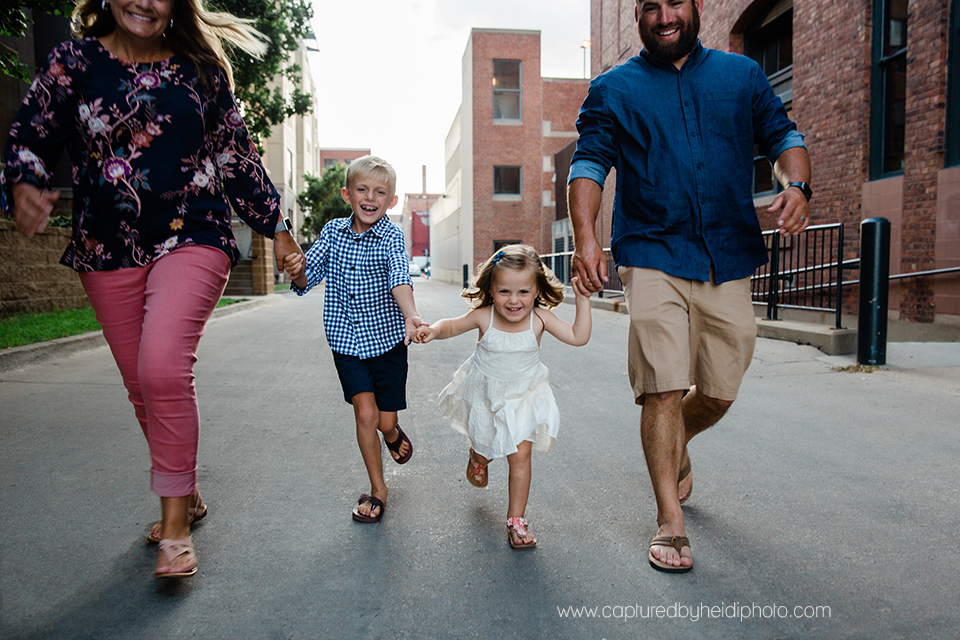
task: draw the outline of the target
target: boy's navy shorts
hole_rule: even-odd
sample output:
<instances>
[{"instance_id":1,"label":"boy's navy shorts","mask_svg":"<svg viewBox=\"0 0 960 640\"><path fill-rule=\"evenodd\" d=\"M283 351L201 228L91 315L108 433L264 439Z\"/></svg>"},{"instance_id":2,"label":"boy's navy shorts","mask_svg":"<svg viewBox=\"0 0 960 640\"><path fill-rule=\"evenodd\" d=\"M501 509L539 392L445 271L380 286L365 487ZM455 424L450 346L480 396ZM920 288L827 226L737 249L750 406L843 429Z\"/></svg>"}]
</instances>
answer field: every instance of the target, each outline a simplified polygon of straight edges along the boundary
<instances>
[{"instance_id":1,"label":"boy's navy shorts","mask_svg":"<svg viewBox=\"0 0 960 640\"><path fill-rule=\"evenodd\" d=\"M345 401L352 404L352 398L361 392L373 392L380 411L398 411L406 409L405 390L408 370L407 355L407 345L402 341L387 352L371 358L361 359L359 357L332 352L336 368L340 379Z\"/></svg>"}]
</instances>

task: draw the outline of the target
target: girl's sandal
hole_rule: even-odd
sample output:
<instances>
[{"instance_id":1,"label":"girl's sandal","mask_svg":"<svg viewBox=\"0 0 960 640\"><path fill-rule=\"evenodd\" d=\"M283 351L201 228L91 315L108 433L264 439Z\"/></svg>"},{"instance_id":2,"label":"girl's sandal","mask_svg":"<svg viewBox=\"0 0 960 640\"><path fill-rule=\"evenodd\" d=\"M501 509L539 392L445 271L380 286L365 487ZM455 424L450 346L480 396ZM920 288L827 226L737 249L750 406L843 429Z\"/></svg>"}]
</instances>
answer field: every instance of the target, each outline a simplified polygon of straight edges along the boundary
<instances>
[{"instance_id":1,"label":"girl's sandal","mask_svg":"<svg viewBox=\"0 0 960 640\"><path fill-rule=\"evenodd\" d=\"M470 448L468 464L466 471L466 476L469 482L474 486L481 488L487 487L488 481L488 463L481 463L476 461L474 449Z\"/></svg>"},{"instance_id":2,"label":"girl's sandal","mask_svg":"<svg viewBox=\"0 0 960 640\"><path fill-rule=\"evenodd\" d=\"M199 490L194 493L195 499L193 502L193 506L188 508L188 519L191 526L196 522L204 518L207 514L207 506L203 503ZM152 527L150 532L147 537L147 542L150 543L160 542L163 538L162 533L162 520L155 523Z\"/></svg>"},{"instance_id":3,"label":"girl's sandal","mask_svg":"<svg viewBox=\"0 0 960 640\"><path fill-rule=\"evenodd\" d=\"M165 538L159 542L159 553L161 562L158 563L154 573L154 578L182 578L191 576L197 573L197 562L191 538L174 540ZM183 557L176 567L172 566L174 561Z\"/></svg>"},{"instance_id":4,"label":"girl's sandal","mask_svg":"<svg viewBox=\"0 0 960 640\"><path fill-rule=\"evenodd\" d=\"M511 547L516 550L530 549L535 547L537 543L535 537L531 542L525 543L522 541L524 537L531 535L528 529L529 524L525 518L521 517L509 517L506 524L507 528L508 541ZM513 538L515 534L517 541Z\"/></svg>"}]
</instances>

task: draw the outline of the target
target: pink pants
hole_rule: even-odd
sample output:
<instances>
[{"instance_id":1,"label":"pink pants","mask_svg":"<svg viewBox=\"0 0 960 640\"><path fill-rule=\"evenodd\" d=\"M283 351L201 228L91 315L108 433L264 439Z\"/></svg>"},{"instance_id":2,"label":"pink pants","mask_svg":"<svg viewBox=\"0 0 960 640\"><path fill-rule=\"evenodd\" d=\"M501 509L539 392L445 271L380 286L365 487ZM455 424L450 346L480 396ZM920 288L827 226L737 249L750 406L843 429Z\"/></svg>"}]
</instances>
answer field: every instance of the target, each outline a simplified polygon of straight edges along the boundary
<instances>
[{"instance_id":1,"label":"pink pants","mask_svg":"<svg viewBox=\"0 0 960 640\"><path fill-rule=\"evenodd\" d=\"M162 497L180 497L190 495L196 487L199 418L193 371L199 340L227 282L231 265L228 256L217 248L203 246L188 246L173 251L148 266L108 271L80 273L80 278L117 364L149 447L151 458L151 491Z\"/></svg>"}]
</instances>

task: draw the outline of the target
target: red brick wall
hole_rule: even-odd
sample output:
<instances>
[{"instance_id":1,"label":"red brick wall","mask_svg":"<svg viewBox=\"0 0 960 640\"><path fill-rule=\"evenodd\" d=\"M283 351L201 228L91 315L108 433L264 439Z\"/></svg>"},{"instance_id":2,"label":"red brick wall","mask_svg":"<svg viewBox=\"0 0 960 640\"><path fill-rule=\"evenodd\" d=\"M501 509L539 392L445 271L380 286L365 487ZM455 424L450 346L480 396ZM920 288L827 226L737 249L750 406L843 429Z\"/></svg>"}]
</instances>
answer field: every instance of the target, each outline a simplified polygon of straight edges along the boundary
<instances>
[{"instance_id":1,"label":"red brick wall","mask_svg":"<svg viewBox=\"0 0 960 640\"><path fill-rule=\"evenodd\" d=\"M474 251L474 265L486 260L492 253L495 241L517 240L537 246L541 238L542 167L541 150L542 126L542 82L540 72L540 38L538 32L475 31L473 35L473 93ZM494 124L493 115L492 75L494 59L521 60L521 125ZM493 200L493 166L522 166L522 199L517 201Z\"/></svg>"},{"instance_id":2,"label":"red brick wall","mask_svg":"<svg viewBox=\"0 0 960 640\"><path fill-rule=\"evenodd\" d=\"M543 97L542 120L550 123L550 135L542 139L541 155L552 160L553 156L576 139L576 119L589 85L589 80L565 79L545 79L543 83ZM549 253L553 252L552 239L552 224L556 219L556 206L544 206L542 210L542 232L538 250L542 253ZM555 194L555 171L543 171L541 191Z\"/></svg>"},{"instance_id":3,"label":"red brick wall","mask_svg":"<svg viewBox=\"0 0 960 640\"><path fill-rule=\"evenodd\" d=\"M905 159L901 262L904 273L935 269L937 175L944 162L943 132L945 127L945 116L948 4L947 0L915 0L909 3L908 28L907 82ZM900 311L902 318L923 322L932 322L935 314L933 280L929 278L906 280L901 290Z\"/></svg>"}]
</instances>

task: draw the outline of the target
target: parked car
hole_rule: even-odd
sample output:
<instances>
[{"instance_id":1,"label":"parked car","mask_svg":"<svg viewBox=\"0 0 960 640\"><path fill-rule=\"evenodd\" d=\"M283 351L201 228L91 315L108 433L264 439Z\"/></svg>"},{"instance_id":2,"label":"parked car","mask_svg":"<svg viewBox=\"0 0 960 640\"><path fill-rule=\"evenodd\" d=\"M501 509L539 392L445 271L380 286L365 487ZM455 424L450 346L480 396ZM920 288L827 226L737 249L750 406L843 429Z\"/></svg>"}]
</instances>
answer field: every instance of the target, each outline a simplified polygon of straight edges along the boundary
<instances>
[{"instance_id":1,"label":"parked car","mask_svg":"<svg viewBox=\"0 0 960 640\"><path fill-rule=\"evenodd\" d=\"M420 276L421 270L417 263L411 261L409 264L409 274L411 277Z\"/></svg>"}]
</instances>

